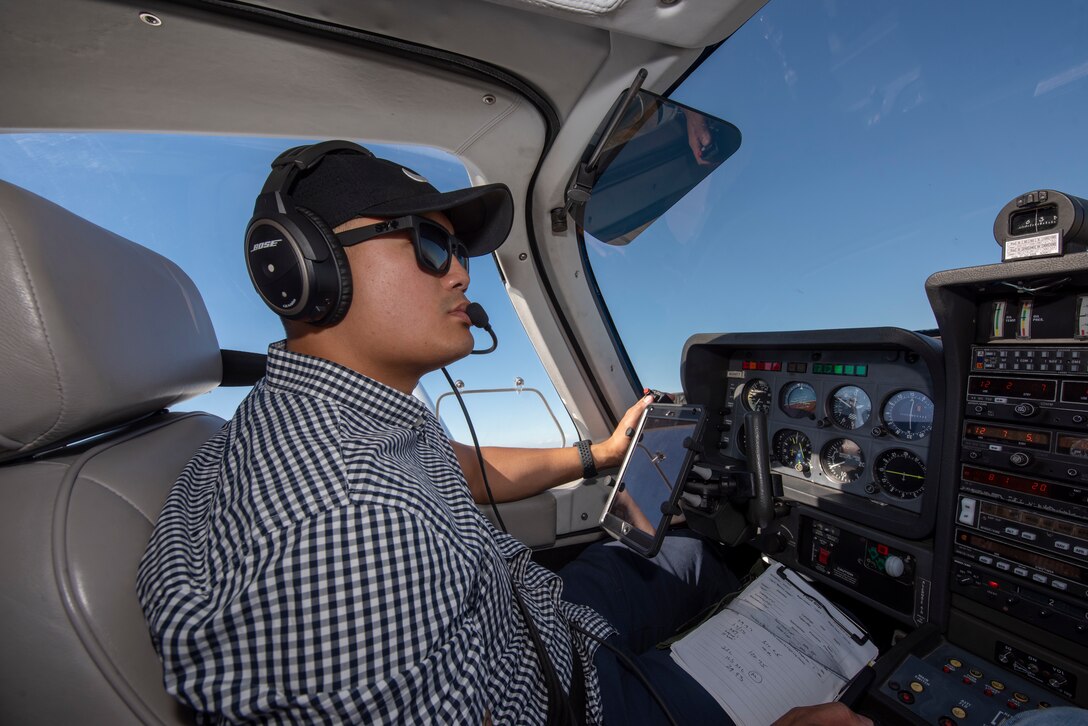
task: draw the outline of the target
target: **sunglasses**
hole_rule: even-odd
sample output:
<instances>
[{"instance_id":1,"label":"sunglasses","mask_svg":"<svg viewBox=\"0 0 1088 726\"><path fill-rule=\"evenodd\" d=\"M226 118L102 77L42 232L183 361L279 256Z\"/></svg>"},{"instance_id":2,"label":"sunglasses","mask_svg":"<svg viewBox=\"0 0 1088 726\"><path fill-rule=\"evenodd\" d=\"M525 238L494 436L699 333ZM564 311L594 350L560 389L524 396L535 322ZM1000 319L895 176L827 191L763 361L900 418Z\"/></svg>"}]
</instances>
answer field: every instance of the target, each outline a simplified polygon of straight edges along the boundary
<instances>
[{"instance_id":1,"label":"sunglasses","mask_svg":"<svg viewBox=\"0 0 1088 726\"><path fill-rule=\"evenodd\" d=\"M336 235L341 247L347 247L396 232L408 232L415 251L417 263L421 270L430 274L441 276L447 274L454 256L467 273L469 266L469 257L467 249L464 244L441 225L421 216L410 215L346 231Z\"/></svg>"}]
</instances>

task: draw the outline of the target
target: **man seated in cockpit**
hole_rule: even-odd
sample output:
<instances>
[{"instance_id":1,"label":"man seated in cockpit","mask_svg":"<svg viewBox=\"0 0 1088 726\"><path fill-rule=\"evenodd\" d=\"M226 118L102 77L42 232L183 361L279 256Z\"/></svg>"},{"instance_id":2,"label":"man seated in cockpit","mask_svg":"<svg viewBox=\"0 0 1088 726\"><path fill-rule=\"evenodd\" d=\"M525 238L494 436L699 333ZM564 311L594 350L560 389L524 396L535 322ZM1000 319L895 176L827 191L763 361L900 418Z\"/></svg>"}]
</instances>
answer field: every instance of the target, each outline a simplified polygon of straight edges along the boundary
<instances>
[{"instance_id":1,"label":"man seated in cockpit","mask_svg":"<svg viewBox=\"0 0 1088 726\"><path fill-rule=\"evenodd\" d=\"M411 395L422 375L466 356L474 345L468 313L469 259L496 250L510 230L514 206L505 185L491 185L441 194L415 172L346 143L294 152L274 171L257 211L277 220L279 202L311 227L306 244L320 247L336 278L307 278L302 292L331 283L337 298L318 317L285 320L287 339L269 346L266 373L228 424L199 451L174 485L138 572L139 593L170 692L209 720L247 721L441 723L650 723L665 719L646 689L599 640L627 652L681 723L728 723L716 701L653 644L737 586L737 579L700 539L669 536L656 559L649 561L614 543L592 546L557 575L532 562L529 548L493 527L474 503L486 500L475 450L449 441L431 411ZM482 455L496 500L510 502L619 463L628 443L626 434L649 401L641 400L628 410L608 440L564 449L483 448ZM255 283L268 302L301 241L284 235L246 244ZM869 723L839 704L791 710L781 724Z\"/></svg>"}]
</instances>

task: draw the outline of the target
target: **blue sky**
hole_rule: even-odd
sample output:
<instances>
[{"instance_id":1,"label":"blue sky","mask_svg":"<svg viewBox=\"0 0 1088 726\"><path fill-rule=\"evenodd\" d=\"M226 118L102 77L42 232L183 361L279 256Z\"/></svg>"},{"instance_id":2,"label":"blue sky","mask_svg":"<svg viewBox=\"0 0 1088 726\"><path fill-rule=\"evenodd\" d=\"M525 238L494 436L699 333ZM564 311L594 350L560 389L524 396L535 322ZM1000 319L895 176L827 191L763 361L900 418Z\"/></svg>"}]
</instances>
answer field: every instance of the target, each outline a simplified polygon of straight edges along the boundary
<instances>
[{"instance_id":1,"label":"blue sky","mask_svg":"<svg viewBox=\"0 0 1088 726\"><path fill-rule=\"evenodd\" d=\"M1088 117L1088 45L1067 41L1088 33L1088 6L1082 2L1043 0L1031 3L862 0L774 0L735 34L673 94L677 100L733 122L743 133L740 150L628 248L592 243L589 257L613 318L644 382L659 388L678 389L680 350L692 333L816 329L890 325L914 329L935 327L923 282L933 271L1000 262L1000 249L992 236L994 219L1005 203L1026 191L1046 187L1088 197L1088 151L1081 142ZM645 280L651 270L653 295L632 281Z\"/></svg>"},{"instance_id":2,"label":"blue sky","mask_svg":"<svg viewBox=\"0 0 1088 726\"><path fill-rule=\"evenodd\" d=\"M1048 187L1088 197L1088 152L1080 142L1088 117L1088 48L1072 39L1088 36L1088 6L1071 0L1019 3L864 0L773 0L678 88L676 99L734 122L744 137L738 153L628 247L611 247L590 241L589 258L619 330L644 385L678 391L682 343L694 333L811 329L888 325L918 329L935 325L924 292L925 277L939 270L1000 261L1000 251L991 234L995 215L1006 202L1025 191ZM203 293L223 347L261 351L283 331L250 288L241 253L241 237L271 160L294 140L270 139L57 133L0 135L0 177L30 189L111 230L165 254L186 270ZM500 340L498 352L453 364L451 374L473 389L512 386L516 377L543 391L571 440L574 430L514 314L490 258L474 260L470 296L486 306ZM477 428L488 443L555 445L561 438L534 395L468 396ZM411 167L445 190L467 185L465 171L452 157L426 148L370 146ZM216 392L192 404L228 416L244 390ZM432 399L449 389L439 373L424 379ZM468 440L456 417L448 417L455 437ZM457 405L444 400L443 415Z\"/></svg>"}]
</instances>

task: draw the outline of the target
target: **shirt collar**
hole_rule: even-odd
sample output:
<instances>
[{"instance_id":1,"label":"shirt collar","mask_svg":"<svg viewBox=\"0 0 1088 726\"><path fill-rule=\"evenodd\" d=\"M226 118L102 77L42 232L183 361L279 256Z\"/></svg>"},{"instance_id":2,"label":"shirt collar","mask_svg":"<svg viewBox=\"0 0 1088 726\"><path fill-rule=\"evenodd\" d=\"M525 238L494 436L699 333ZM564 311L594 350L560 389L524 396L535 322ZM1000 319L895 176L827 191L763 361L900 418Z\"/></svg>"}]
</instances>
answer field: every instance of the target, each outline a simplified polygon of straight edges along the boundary
<instances>
[{"instance_id":1,"label":"shirt collar","mask_svg":"<svg viewBox=\"0 0 1088 726\"><path fill-rule=\"evenodd\" d=\"M325 359L287 350L283 340L269 345L265 380L270 388L284 390L328 401L332 403L363 411L388 425L406 427L417 426L423 419L434 417L425 404L418 399L346 367Z\"/></svg>"}]
</instances>

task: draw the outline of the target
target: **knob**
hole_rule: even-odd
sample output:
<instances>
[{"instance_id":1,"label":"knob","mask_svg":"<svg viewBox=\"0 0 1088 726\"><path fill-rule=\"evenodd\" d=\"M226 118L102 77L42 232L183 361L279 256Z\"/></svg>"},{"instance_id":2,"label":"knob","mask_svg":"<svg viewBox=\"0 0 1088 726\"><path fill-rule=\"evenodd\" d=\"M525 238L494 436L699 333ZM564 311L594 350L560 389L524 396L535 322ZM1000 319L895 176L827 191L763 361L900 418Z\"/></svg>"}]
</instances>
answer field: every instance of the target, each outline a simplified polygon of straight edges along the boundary
<instances>
[{"instance_id":1,"label":"knob","mask_svg":"<svg viewBox=\"0 0 1088 726\"><path fill-rule=\"evenodd\" d=\"M900 577L905 571L905 563L901 557L894 555L889 555L886 559L884 565L885 572L890 576L896 578Z\"/></svg>"},{"instance_id":2,"label":"knob","mask_svg":"<svg viewBox=\"0 0 1088 726\"><path fill-rule=\"evenodd\" d=\"M1030 417L1036 414L1037 410L1035 406L1031 403L1021 402L1015 406L1013 410L1016 415L1023 417Z\"/></svg>"},{"instance_id":3,"label":"knob","mask_svg":"<svg viewBox=\"0 0 1088 726\"><path fill-rule=\"evenodd\" d=\"M1022 467L1028 466L1032 460L1030 455L1024 452L1014 452L1009 458L1009 463L1013 465L1013 466Z\"/></svg>"}]
</instances>

